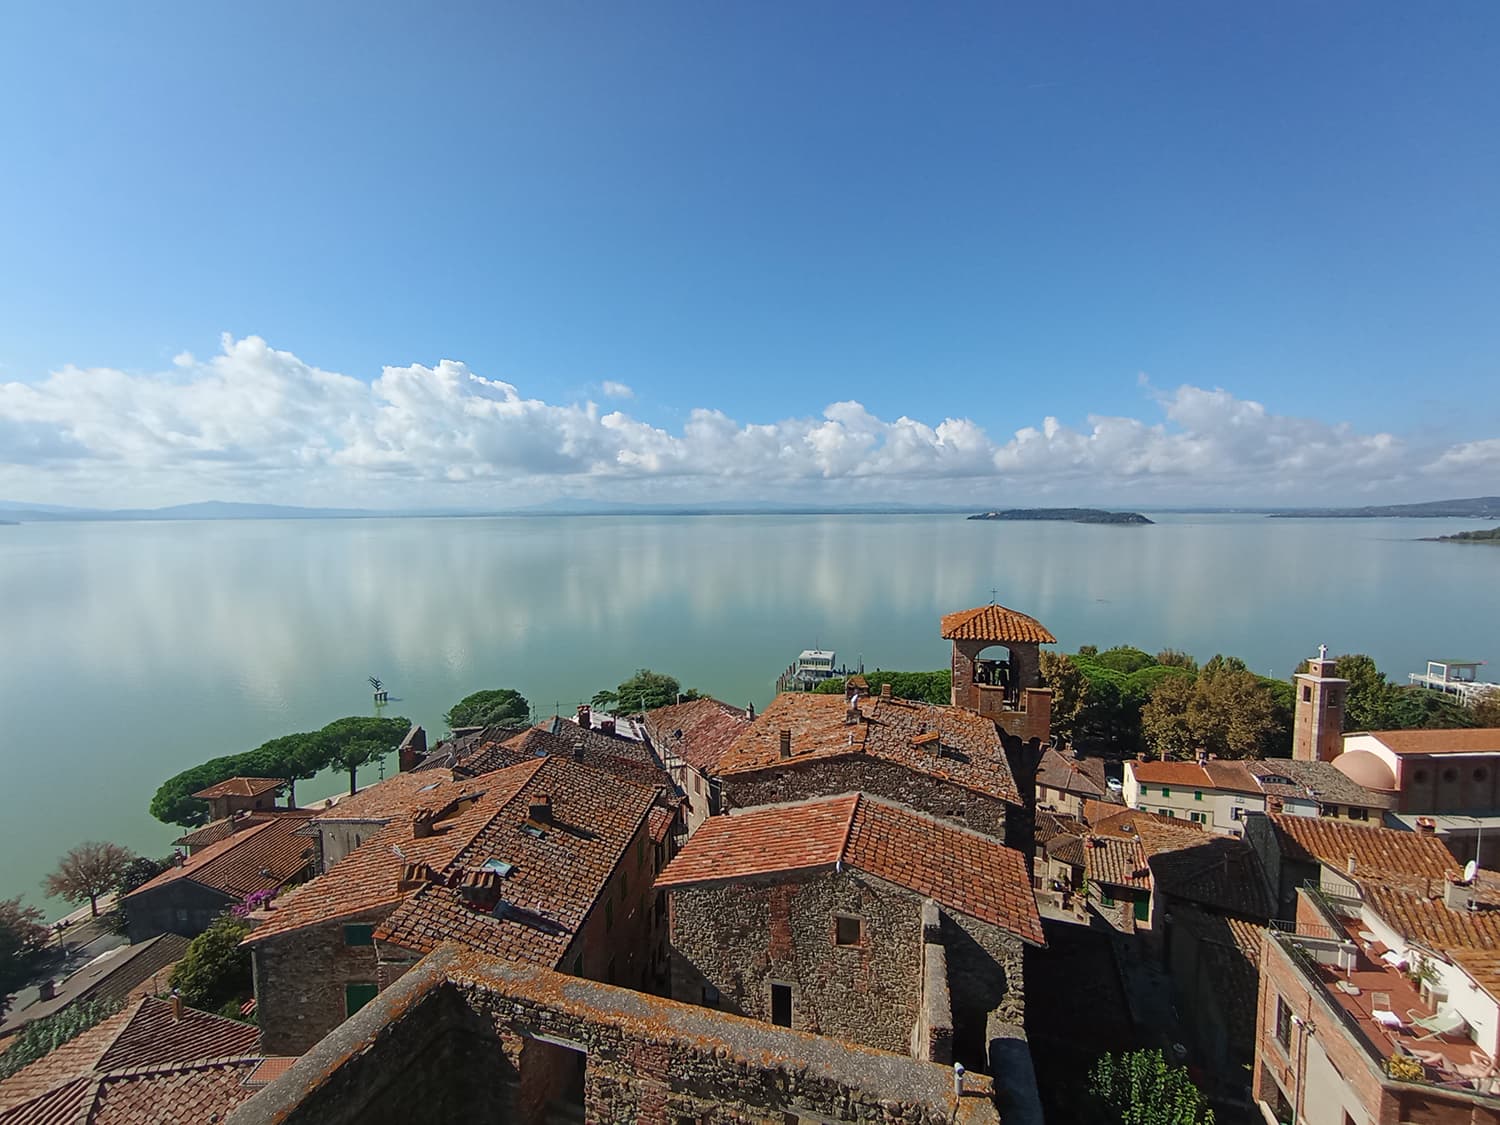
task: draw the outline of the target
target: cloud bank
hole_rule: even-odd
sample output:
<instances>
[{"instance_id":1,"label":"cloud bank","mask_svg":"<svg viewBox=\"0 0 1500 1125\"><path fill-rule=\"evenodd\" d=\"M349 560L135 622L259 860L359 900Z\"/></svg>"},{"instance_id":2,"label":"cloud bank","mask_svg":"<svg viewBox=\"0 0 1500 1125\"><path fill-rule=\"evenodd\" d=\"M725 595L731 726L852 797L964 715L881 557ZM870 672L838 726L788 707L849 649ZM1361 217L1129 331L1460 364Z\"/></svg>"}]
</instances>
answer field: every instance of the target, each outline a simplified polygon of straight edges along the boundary
<instances>
[{"instance_id":1,"label":"cloud bank","mask_svg":"<svg viewBox=\"0 0 1500 1125\"><path fill-rule=\"evenodd\" d=\"M555 494L666 500L813 498L824 501L888 498L988 502L989 497L1216 502L1354 497L1378 490L1455 495L1450 474L1463 473L1465 495L1500 477L1500 440L1480 440L1445 448L1418 447L1385 433L1359 434L1346 426L1277 414L1223 390L1184 386L1165 392L1142 380L1144 418L1093 416L1074 426L1051 416L996 439L969 418L882 420L856 401L832 402L816 417L744 423L710 407L695 408L677 433L593 402L548 403L454 361L387 368L372 382L316 368L256 337L225 336L220 354L202 361L184 352L162 373L128 374L119 370L64 368L35 383L0 383L0 496L56 502L153 504L215 497L320 504L471 506L524 504ZM604 382L601 396L623 401L634 396L625 384ZM939 489L943 481L970 482L972 491Z\"/></svg>"}]
</instances>

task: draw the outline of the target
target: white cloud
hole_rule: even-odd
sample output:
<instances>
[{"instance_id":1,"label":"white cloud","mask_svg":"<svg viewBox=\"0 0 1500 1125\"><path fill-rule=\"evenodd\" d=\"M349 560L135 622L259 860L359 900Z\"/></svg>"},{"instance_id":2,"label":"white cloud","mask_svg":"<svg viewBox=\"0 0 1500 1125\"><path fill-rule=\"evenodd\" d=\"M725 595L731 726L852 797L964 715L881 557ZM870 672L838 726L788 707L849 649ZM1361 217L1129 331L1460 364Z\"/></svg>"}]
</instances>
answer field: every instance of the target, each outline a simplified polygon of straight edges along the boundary
<instances>
[{"instance_id":1,"label":"white cloud","mask_svg":"<svg viewBox=\"0 0 1500 1125\"><path fill-rule=\"evenodd\" d=\"M212 497L380 505L520 505L556 492L676 498L811 496L856 500L879 496L934 500L1048 496L1075 501L1118 494L1123 502L1327 498L1408 484L1430 492L1432 473L1468 470L1468 491L1478 491L1500 473L1500 440L1480 440L1446 449L1415 448L1388 433L1362 434L1342 425L1282 415L1223 390L1186 386L1167 392L1141 380L1148 419L1091 415L1080 427L1049 417L997 442L970 418L882 420L857 401L832 402L819 417L742 423L709 406L693 409L678 433L591 403L548 403L454 361L386 368L372 383L316 368L256 337L224 338L220 354L203 361L182 352L165 372L138 376L111 369L61 369L34 383L0 382L0 497L68 502L164 503ZM938 481L966 481L953 491L933 488ZM630 389L606 382L613 398Z\"/></svg>"},{"instance_id":2,"label":"white cloud","mask_svg":"<svg viewBox=\"0 0 1500 1125\"><path fill-rule=\"evenodd\" d=\"M601 384L601 389L604 396L615 399L627 400L635 398L635 392L628 384L611 380L606 380Z\"/></svg>"}]
</instances>

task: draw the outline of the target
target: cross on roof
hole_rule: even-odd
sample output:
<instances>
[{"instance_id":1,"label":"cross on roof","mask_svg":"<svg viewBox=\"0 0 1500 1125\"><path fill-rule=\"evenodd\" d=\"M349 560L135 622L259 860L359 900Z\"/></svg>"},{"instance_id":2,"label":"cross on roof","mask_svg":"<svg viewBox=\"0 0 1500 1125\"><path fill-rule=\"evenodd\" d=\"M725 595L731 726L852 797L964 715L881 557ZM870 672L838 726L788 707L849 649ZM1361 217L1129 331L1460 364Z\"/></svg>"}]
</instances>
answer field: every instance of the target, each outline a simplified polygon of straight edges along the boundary
<instances>
[{"instance_id":1,"label":"cross on roof","mask_svg":"<svg viewBox=\"0 0 1500 1125\"><path fill-rule=\"evenodd\" d=\"M1319 644L1318 655L1320 660L1326 660L1327 647L1326 644Z\"/></svg>"}]
</instances>

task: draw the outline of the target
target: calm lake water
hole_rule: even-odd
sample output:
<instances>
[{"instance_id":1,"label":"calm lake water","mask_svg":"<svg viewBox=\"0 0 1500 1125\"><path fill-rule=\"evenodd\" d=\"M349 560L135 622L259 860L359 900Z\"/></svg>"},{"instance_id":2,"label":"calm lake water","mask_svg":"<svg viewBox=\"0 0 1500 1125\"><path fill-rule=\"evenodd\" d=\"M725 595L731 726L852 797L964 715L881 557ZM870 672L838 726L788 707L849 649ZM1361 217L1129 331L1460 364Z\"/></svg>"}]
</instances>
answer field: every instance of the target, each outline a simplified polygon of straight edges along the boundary
<instances>
[{"instance_id":1,"label":"calm lake water","mask_svg":"<svg viewBox=\"0 0 1500 1125\"><path fill-rule=\"evenodd\" d=\"M42 901L38 881L66 848L96 838L160 854L176 834L145 811L157 784L182 767L372 707L367 675L385 679L397 712L441 733L441 715L453 701L480 687L513 686L550 715L649 665L730 702L766 704L776 676L801 649L821 645L872 668L925 669L947 665L940 614L997 599L1040 618L1068 651L1086 642L1239 654L1257 671L1284 676L1319 644L1372 654L1394 680L1435 657L1500 660L1500 547L1416 542L1473 525L1460 521L1327 521L1163 515L1153 527L971 522L957 516L535 518L65 524L0 527L0 714L5 772L0 781L0 894ZM298 786L308 799L340 790L333 776Z\"/></svg>"}]
</instances>

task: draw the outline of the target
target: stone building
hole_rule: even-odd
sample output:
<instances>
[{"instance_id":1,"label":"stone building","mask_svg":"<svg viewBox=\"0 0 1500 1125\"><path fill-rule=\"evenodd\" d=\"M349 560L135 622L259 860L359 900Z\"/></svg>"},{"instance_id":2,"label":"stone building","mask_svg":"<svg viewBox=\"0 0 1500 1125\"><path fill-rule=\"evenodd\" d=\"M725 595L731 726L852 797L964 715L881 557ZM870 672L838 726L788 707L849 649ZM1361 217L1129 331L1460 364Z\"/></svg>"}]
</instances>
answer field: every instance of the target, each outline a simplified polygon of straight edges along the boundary
<instances>
[{"instance_id":1,"label":"stone building","mask_svg":"<svg viewBox=\"0 0 1500 1125\"><path fill-rule=\"evenodd\" d=\"M1022 947L1044 943L1023 856L986 836L861 793L711 817L660 875L656 886L669 892L673 998L873 1047L985 1070L995 1025L1020 1025L1024 1009Z\"/></svg>"},{"instance_id":2,"label":"stone building","mask_svg":"<svg viewBox=\"0 0 1500 1125\"><path fill-rule=\"evenodd\" d=\"M880 696L842 696L795 692L779 695L719 757L717 767L724 807L734 809L861 791L967 826L1004 842L1030 824L996 723L971 710Z\"/></svg>"},{"instance_id":3,"label":"stone building","mask_svg":"<svg viewBox=\"0 0 1500 1125\"><path fill-rule=\"evenodd\" d=\"M648 741L666 766L674 782L687 801L686 825L690 835L705 818L720 811L720 796L716 780L721 759L754 719L753 709L739 709L711 698L702 698L647 711L640 720Z\"/></svg>"},{"instance_id":4,"label":"stone building","mask_svg":"<svg viewBox=\"0 0 1500 1125\"><path fill-rule=\"evenodd\" d=\"M123 899L130 940L136 943L161 933L174 933L191 938L204 931L218 915L258 891L273 891L298 883L314 871L314 845L299 832L312 814L305 810L288 810L201 848L130 893Z\"/></svg>"},{"instance_id":5,"label":"stone building","mask_svg":"<svg viewBox=\"0 0 1500 1125\"><path fill-rule=\"evenodd\" d=\"M1086 801L1109 801L1111 797L1103 761L1097 758L1079 759L1072 754L1049 748L1042 753L1035 777L1035 800L1037 807L1074 817L1082 816Z\"/></svg>"},{"instance_id":6,"label":"stone building","mask_svg":"<svg viewBox=\"0 0 1500 1125\"><path fill-rule=\"evenodd\" d=\"M244 777L234 777L192 794L194 798L208 801L210 808L209 821L218 821L242 812L259 812L275 808L276 795L289 784L285 779Z\"/></svg>"},{"instance_id":7,"label":"stone building","mask_svg":"<svg viewBox=\"0 0 1500 1125\"><path fill-rule=\"evenodd\" d=\"M403 787L384 812L391 819L317 878L273 903L249 936L263 1044L278 1053L300 1053L389 985L425 953L448 940L500 957L531 961L578 975L639 988L665 969L665 921L655 902L651 879L670 856L660 846L678 821L675 804L661 793L559 756L546 756L473 778L454 778L434 769L392 779ZM411 778L425 779L425 786L411 789Z\"/></svg>"},{"instance_id":8,"label":"stone building","mask_svg":"<svg viewBox=\"0 0 1500 1125\"><path fill-rule=\"evenodd\" d=\"M987 716L1007 732L1025 741L1035 739L1044 744L1050 739L1051 691L1043 687L1040 669L1040 644L1056 644L1056 638L1034 618L994 603L945 615L941 622L941 637L952 641L952 703Z\"/></svg>"},{"instance_id":9,"label":"stone building","mask_svg":"<svg viewBox=\"0 0 1500 1125\"><path fill-rule=\"evenodd\" d=\"M424 1121L460 1121L478 1125L553 1120L652 1125L758 1122L902 1122L908 1125L998 1125L1002 1111L1010 1123L1040 1122L1033 1106L997 1102L991 1081L977 1074L957 1080L951 1068L562 975L527 963L490 960L448 945L436 952L227 1117L227 1125L400 1125ZM1024 1085L1030 1074L1029 1059L1017 1057L1015 1085Z\"/></svg>"}]
</instances>

